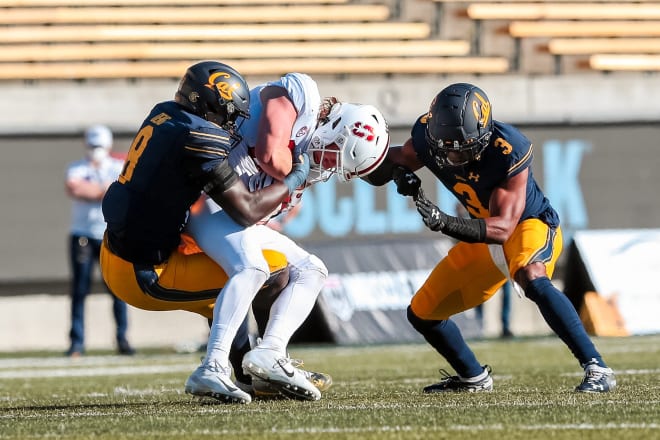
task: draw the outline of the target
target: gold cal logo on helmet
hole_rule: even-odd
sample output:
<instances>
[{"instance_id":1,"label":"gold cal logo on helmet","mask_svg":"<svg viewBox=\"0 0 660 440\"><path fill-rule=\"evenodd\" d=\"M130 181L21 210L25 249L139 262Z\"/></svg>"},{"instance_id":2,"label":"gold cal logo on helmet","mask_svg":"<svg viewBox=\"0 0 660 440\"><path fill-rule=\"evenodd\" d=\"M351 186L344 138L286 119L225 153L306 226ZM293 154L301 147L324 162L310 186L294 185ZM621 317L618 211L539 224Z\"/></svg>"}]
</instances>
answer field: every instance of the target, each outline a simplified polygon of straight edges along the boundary
<instances>
[{"instance_id":1,"label":"gold cal logo on helmet","mask_svg":"<svg viewBox=\"0 0 660 440\"><path fill-rule=\"evenodd\" d=\"M240 83L238 81L232 84L231 84L226 81L222 81L223 78L231 78L231 74L224 72L220 71L216 72L209 76L208 83L204 85L211 89L215 89L220 93L221 97L227 100L232 100L232 92L240 87Z\"/></svg>"},{"instance_id":2,"label":"gold cal logo on helmet","mask_svg":"<svg viewBox=\"0 0 660 440\"><path fill-rule=\"evenodd\" d=\"M479 122L480 126L484 127L487 123L490 116L491 110L491 104L483 97L479 93L475 92L475 96L479 102L473 101L472 105L472 109L475 117Z\"/></svg>"},{"instance_id":3,"label":"gold cal logo on helmet","mask_svg":"<svg viewBox=\"0 0 660 440\"><path fill-rule=\"evenodd\" d=\"M426 115L424 116L423 117L421 121L424 124L426 124L429 119L432 119L433 115L431 111L434 106L437 99L437 97L436 95L431 103L428 111Z\"/></svg>"}]
</instances>

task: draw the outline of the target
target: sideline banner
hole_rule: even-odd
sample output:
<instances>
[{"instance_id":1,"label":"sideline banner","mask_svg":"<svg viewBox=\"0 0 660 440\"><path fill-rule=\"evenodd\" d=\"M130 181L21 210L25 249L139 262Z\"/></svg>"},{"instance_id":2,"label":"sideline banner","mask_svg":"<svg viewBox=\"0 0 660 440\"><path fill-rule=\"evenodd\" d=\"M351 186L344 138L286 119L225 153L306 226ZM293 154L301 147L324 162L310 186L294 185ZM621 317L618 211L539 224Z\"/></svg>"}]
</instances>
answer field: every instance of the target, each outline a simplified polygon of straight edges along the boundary
<instances>
[{"instance_id":1,"label":"sideline banner","mask_svg":"<svg viewBox=\"0 0 660 440\"><path fill-rule=\"evenodd\" d=\"M657 281L660 270L660 229L629 229L627 230L593 230L576 232L569 253L566 277L566 292L578 310L586 291L594 290L607 299L614 299L628 331L636 335L660 333L660 321L657 314L660 309L660 286Z\"/></svg>"},{"instance_id":2,"label":"sideline banner","mask_svg":"<svg viewBox=\"0 0 660 440\"><path fill-rule=\"evenodd\" d=\"M318 300L314 333L321 334L327 333L332 342L340 344L395 343L424 341L407 321L406 312L411 298L440 259L444 257L454 243L449 238L443 238L434 240L423 239L383 241L348 244L344 242L303 247L321 258L327 264L330 274ZM482 336L481 325L477 320L475 312L471 310L452 317L467 338ZM327 330L319 329L320 324Z\"/></svg>"}]
</instances>

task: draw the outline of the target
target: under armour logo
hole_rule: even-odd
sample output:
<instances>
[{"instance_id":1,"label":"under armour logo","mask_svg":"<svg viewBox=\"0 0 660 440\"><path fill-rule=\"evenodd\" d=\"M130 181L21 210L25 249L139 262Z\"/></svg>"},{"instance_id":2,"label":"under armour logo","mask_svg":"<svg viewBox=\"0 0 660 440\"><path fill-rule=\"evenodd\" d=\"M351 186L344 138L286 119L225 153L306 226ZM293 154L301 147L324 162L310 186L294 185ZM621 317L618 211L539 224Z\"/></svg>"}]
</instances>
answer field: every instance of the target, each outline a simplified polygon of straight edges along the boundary
<instances>
[{"instance_id":1,"label":"under armour logo","mask_svg":"<svg viewBox=\"0 0 660 440\"><path fill-rule=\"evenodd\" d=\"M479 174L476 174L472 172L470 172L468 176L469 181L470 180L473 180L474 182L478 182L480 178Z\"/></svg>"},{"instance_id":2,"label":"under armour logo","mask_svg":"<svg viewBox=\"0 0 660 440\"><path fill-rule=\"evenodd\" d=\"M440 219L440 215L438 211L437 210L433 210L431 216L433 220L438 220Z\"/></svg>"}]
</instances>

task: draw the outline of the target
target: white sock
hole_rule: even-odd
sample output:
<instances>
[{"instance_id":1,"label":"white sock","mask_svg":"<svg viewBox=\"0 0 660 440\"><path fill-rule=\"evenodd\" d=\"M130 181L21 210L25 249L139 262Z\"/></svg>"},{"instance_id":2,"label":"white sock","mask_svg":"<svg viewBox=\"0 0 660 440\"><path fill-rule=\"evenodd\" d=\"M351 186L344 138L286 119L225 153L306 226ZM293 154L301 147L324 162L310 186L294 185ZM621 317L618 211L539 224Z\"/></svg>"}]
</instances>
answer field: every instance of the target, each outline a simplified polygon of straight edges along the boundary
<instances>
[{"instance_id":1,"label":"white sock","mask_svg":"<svg viewBox=\"0 0 660 440\"><path fill-rule=\"evenodd\" d=\"M468 378L463 378L459 376L459 377L462 382L473 383L478 382L485 379L488 375L489 374L487 369L485 367L483 371L481 374L480 374L474 377Z\"/></svg>"},{"instance_id":2,"label":"white sock","mask_svg":"<svg viewBox=\"0 0 660 440\"><path fill-rule=\"evenodd\" d=\"M271 307L269 320L259 347L274 350L284 354L289 341L293 334L304 322L312 310L328 273L319 270L317 266L307 265L301 269L290 267L290 281Z\"/></svg>"},{"instance_id":3,"label":"white sock","mask_svg":"<svg viewBox=\"0 0 660 440\"><path fill-rule=\"evenodd\" d=\"M250 268L237 273L229 279L220 293L214 307L213 320L207 346L207 353L203 363L210 364L216 362L225 368L229 365L229 353L232 342L241 324L247 315L252 301L263 284L266 280L268 275L258 269Z\"/></svg>"}]
</instances>

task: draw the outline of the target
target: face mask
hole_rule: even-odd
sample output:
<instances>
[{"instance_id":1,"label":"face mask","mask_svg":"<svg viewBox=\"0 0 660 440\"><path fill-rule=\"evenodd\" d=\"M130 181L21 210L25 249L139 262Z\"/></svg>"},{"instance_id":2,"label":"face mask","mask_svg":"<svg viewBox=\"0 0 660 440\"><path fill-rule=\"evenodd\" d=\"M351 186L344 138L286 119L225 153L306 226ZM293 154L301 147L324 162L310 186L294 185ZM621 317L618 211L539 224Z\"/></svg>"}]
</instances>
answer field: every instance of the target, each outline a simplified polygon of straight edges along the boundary
<instances>
[{"instance_id":1,"label":"face mask","mask_svg":"<svg viewBox=\"0 0 660 440\"><path fill-rule=\"evenodd\" d=\"M109 153L105 148L103 148L97 147L90 150L89 149L88 155L89 159L94 162L99 163L101 162L108 157Z\"/></svg>"}]
</instances>

